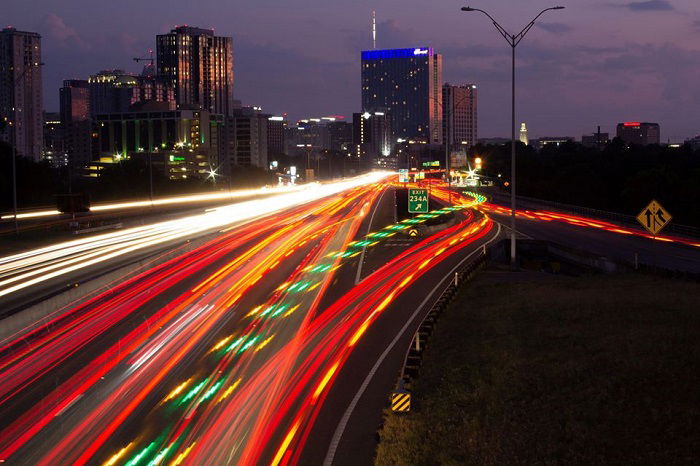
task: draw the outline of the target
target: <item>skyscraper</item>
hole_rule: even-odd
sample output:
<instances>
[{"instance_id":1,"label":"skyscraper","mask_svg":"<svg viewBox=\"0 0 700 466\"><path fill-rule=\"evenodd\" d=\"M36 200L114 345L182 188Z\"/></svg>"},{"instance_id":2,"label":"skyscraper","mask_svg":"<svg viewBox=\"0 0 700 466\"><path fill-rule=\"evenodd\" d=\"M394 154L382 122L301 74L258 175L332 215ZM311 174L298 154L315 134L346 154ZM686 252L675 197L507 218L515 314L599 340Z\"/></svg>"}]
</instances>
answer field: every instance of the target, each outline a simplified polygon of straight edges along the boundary
<instances>
[{"instance_id":1,"label":"skyscraper","mask_svg":"<svg viewBox=\"0 0 700 466\"><path fill-rule=\"evenodd\" d=\"M391 126L394 138L423 138L432 143L442 143L443 132L442 127L442 56L434 52L432 48L411 48L407 49L374 50L363 51L361 56L362 100L362 113L387 112L391 118Z\"/></svg>"},{"instance_id":2,"label":"skyscraper","mask_svg":"<svg viewBox=\"0 0 700 466\"><path fill-rule=\"evenodd\" d=\"M476 144L477 140L477 88L475 84L466 84L454 86L448 83L445 83L442 90L443 94L444 115L443 116L443 138L447 140L451 148L454 150L461 147L465 148Z\"/></svg>"},{"instance_id":3,"label":"skyscraper","mask_svg":"<svg viewBox=\"0 0 700 466\"><path fill-rule=\"evenodd\" d=\"M224 115L233 115L233 88L234 84L232 38L215 36L213 30L184 26L178 26L169 33L157 36L157 61L158 75L167 78L175 89L176 102L180 108L201 109Z\"/></svg>"},{"instance_id":4,"label":"skyscraper","mask_svg":"<svg viewBox=\"0 0 700 466\"><path fill-rule=\"evenodd\" d=\"M18 154L31 158L37 161L41 159L43 140L43 105L41 59L41 37L38 33L20 31L10 27L0 30L0 117L7 118L8 126L0 135L6 142L15 143Z\"/></svg>"}]
</instances>

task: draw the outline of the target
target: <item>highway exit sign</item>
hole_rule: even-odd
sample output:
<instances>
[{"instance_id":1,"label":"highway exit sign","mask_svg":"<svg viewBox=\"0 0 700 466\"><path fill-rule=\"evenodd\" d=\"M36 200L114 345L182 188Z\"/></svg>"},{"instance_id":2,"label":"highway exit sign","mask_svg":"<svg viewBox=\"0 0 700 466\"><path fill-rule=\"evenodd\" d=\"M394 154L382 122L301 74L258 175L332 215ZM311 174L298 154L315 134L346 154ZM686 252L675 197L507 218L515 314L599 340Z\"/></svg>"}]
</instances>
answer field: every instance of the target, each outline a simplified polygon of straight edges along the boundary
<instances>
[{"instance_id":1,"label":"highway exit sign","mask_svg":"<svg viewBox=\"0 0 700 466\"><path fill-rule=\"evenodd\" d=\"M428 194L427 189L409 189L408 209L409 213L428 213Z\"/></svg>"},{"instance_id":2,"label":"highway exit sign","mask_svg":"<svg viewBox=\"0 0 700 466\"><path fill-rule=\"evenodd\" d=\"M648 206L644 208L637 217L638 222L653 235L656 236L671 220L671 216L657 201L652 200Z\"/></svg>"}]
</instances>

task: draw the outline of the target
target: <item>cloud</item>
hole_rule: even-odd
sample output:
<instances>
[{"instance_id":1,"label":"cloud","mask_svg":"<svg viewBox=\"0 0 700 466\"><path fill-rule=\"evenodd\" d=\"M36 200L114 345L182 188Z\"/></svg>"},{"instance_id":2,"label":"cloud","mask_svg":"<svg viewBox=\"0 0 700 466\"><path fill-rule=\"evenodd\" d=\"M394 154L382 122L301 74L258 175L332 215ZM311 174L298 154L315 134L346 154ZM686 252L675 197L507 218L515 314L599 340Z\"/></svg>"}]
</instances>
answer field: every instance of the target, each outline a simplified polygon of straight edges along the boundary
<instances>
[{"instance_id":1,"label":"cloud","mask_svg":"<svg viewBox=\"0 0 700 466\"><path fill-rule=\"evenodd\" d=\"M669 11L674 10L673 5L669 1L665 0L649 0L645 1L633 2L623 5L633 11Z\"/></svg>"},{"instance_id":2,"label":"cloud","mask_svg":"<svg viewBox=\"0 0 700 466\"><path fill-rule=\"evenodd\" d=\"M573 27L565 23L537 23L537 26L546 31L555 34L562 34L570 32L573 30Z\"/></svg>"},{"instance_id":3,"label":"cloud","mask_svg":"<svg viewBox=\"0 0 700 466\"><path fill-rule=\"evenodd\" d=\"M67 25L61 17L53 13L49 13L42 19L42 30L46 32L47 37L53 41L57 45L62 47L78 45L82 47L87 45L80 36L75 29Z\"/></svg>"}]
</instances>

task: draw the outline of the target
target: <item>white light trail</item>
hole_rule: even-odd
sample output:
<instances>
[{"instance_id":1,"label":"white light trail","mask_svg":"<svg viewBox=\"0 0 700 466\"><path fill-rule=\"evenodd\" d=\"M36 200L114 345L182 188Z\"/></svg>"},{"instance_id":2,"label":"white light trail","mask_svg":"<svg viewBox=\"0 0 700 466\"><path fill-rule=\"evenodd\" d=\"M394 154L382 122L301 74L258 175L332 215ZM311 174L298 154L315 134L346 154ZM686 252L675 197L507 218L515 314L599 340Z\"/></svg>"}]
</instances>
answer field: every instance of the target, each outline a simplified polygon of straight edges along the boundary
<instances>
[{"instance_id":1,"label":"white light trail","mask_svg":"<svg viewBox=\"0 0 700 466\"><path fill-rule=\"evenodd\" d=\"M291 190L262 199L256 199L218 207L203 213L172 220L156 223L59 243L0 258L0 297L7 295L25 288L123 255L135 251L227 227L239 222L262 217L364 185L375 183L387 177L391 173L385 172L375 172L335 183L307 185L302 189Z\"/></svg>"},{"instance_id":2,"label":"white light trail","mask_svg":"<svg viewBox=\"0 0 700 466\"><path fill-rule=\"evenodd\" d=\"M290 185L284 186L267 187L232 191L221 191L183 196L179 196L147 200L123 202L104 204L98 204L90 207L90 212L99 212L113 210L122 210L134 208L195 203L231 199L266 194L283 193L308 189L309 185ZM54 209L52 210L46 210L18 213L17 218L22 219L58 215L62 213ZM14 218L13 214L1 215L0 219L5 220L10 220Z\"/></svg>"}]
</instances>

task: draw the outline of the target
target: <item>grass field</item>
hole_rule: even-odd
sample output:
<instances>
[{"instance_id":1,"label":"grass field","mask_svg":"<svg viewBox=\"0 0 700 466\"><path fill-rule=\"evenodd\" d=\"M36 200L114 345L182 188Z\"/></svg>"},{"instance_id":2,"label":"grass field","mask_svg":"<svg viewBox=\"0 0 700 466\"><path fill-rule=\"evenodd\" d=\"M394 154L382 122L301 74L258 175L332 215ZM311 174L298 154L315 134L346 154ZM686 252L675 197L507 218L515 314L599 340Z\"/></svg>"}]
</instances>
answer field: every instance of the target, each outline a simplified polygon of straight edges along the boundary
<instances>
[{"instance_id":1,"label":"grass field","mask_svg":"<svg viewBox=\"0 0 700 466\"><path fill-rule=\"evenodd\" d=\"M405 415L387 414L376 458L377 465L615 464L700 464L700 285L638 275L562 277L504 282L488 271L464 287L451 307L443 314L425 352L420 376L413 385L412 412Z\"/></svg>"}]
</instances>

